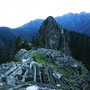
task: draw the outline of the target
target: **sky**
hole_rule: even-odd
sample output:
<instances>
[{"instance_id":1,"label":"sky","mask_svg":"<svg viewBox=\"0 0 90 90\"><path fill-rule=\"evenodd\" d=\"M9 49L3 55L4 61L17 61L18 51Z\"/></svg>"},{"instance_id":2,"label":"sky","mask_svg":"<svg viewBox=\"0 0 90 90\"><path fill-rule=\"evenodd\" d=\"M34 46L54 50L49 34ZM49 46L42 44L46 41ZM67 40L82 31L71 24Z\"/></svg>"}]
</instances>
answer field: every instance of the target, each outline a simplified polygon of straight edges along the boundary
<instances>
[{"instance_id":1,"label":"sky","mask_svg":"<svg viewBox=\"0 0 90 90\"><path fill-rule=\"evenodd\" d=\"M90 12L90 0L0 0L0 27L3 26L12 27L10 28L15 28L20 26L26 23L32 21L30 20L39 19L44 19L48 17L49 16L54 16L52 17L61 16L70 12L75 13L79 13L83 11L88 12Z\"/></svg>"}]
</instances>

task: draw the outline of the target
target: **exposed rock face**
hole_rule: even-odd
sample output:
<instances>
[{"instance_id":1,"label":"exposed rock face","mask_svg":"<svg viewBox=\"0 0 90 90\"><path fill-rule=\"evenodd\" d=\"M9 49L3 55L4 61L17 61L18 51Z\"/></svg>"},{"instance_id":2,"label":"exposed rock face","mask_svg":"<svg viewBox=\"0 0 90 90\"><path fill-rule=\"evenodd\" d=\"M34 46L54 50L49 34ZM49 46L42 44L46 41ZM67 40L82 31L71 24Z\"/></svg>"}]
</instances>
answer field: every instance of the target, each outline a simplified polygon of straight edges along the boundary
<instances>
[{"instance_id":1,"label":"exposed rock face","mask_svg":"<svg viewBox=\"0 0 90 90\"><path fill-rule=\"evenodd\" d=\"M65 55L72 55L79 60L83 61L87 66L88 64L88 68L90 69L89 65L90 67L90 37L87 36L82 34L71 31L66 30L64 29L57 23L56 22L53 17L49 16L51 17L49 17L45 20L40 28L38 33L36 37L31 40L31 41L33 45L33 46L38 47L49 48L57 50L63 50L61 51L65 53Z\"/></svg>"},{"instance_id":2,"label":"exposed rock face","mask_svg":"<svg viewBox=\"0 0 90 90\"><path fill-rule=\"evenodd\" d=\"M88 82L90 79L88 70L85 67L80 61L78 61L70 56L64 57L64 53L61 53L60 51L49 49L41 48L37 48L39 49L32 50L26 51L28 50L22 49L18 52L14 58L18 60L15 61L21 61L19 62L11 62L3 64L1 64L0 69L0 82L2 85L0 84L0 89L6 89L7 86L9 90L10 89L20 89L25 90L25 88L26 88L34 84L35 86L36 84L39 88L40 89L46 88L51 90L52 89L70 89L68 90L73 89L77 90L80 89L89 89ZM25 54L21 54L24 52L25 52ZM25 60L26 58L26 61L22 61ZM29 55L26 55L27 54ZM25 86L26 84L26 87Z\"/></svg>"},{"instance_id":3,"label":"exposed rock face","mask_svg":"<svg viewBox=\"0 0 90 90\"><path fill-rule=\"evenodd\" d=\"M23 39L20 35L15 41L12 47L10 54L10 60L12 60L15 55L19 50L23 48L27 49L31 49L31 43L25 41L27 40L24 40L24 37Z\"/></svg>"},{"instance_id":4,"label":"exposed rock face","mask_svg":"<svg viewBox=\"0 0 90 90\"><path fill-rule=\"evenodd\" d=\"M41 26L39 31L37 35L32 41L33 45L38 47L42 47L54 49L60 49L60 45L58 44L61 44L59 40L60 38L61 37L61 41L62 39L62 38L60 35L60 30L63 28L59 26L56 22L53 17L49 16L51 17L49 17L45 20Z\"/></svg>"}]
</instances>

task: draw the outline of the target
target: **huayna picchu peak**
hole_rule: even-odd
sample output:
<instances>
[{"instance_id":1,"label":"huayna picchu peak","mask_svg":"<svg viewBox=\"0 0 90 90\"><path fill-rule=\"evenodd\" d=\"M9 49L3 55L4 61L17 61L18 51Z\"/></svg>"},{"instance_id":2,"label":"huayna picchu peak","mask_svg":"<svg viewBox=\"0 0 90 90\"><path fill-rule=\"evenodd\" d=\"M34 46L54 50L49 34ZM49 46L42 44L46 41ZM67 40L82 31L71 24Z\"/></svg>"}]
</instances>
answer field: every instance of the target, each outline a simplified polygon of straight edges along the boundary
<instances>
[{"instance_id":1,"label":"huayna picchu peak","mask_svg":"<svg viewBox=\"0 0 90 90\"><path fill-rule=\"evenodd\" d=\"M34 37L31 41L33 45L33 46L40 47L40 46L46 48L56 49L60 49L61 47L62 41L64 41L64 36L63 38L64 30L58 23L57 23L53 17L49 16L42 24L35 38Z\"/></svg>"},{"instance_id":2,"label":"huayna picchu peak","mask_svg":"<svg viewBox=\"0 0 90 90\"><path fill-rule=\"evenodd\" d=\"M81 90L90 90L90 54L90 37L87 36L83 34L67 30L63 28L62 27L62 26L57 23L55 19L51 16L49 16L42 24L38 31L38 32L34 38L29 41L27 41L21 36L17 37L17 38L14 43L10 52L9 59L6 63L2 63L0 66L0 89L3 90L30 90L30 87L34 87L37 88L36 90Z\"/></svg>"},{"instance_id":3,"label":"huayna picchu peak","mask_svg":"<svg viewBox=\"0 0 90 90\"><path fill-rule=\"evenodd\" d=\"M46 20L41 24L44 26L46 26L49 25L47 26L51 25L55 25L56 27L56 24L59 25L60 28L60 26L52 16L50 16L46 18Z\"/></svg>"}]
</instances>

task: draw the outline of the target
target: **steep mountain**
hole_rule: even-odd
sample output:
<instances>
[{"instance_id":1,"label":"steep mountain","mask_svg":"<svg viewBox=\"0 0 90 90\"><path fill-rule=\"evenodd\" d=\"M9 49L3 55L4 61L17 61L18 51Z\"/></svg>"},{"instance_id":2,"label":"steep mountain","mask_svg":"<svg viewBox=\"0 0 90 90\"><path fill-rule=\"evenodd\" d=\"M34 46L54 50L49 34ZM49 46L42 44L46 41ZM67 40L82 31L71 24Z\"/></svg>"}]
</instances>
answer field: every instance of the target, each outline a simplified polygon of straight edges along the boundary
<instances>
[{"instance_id":1,"label":"steep mountain","mask_svg":"<svg viewBox=\"0 0 90 90\"><path fill-rule=\"evenodd\" d=\"M67 41L65 39L65 33L64 35L65 30L56 22L54 18L50 16L50 17L47 18L43 23L40 28L36 37L31 40L31 44L32 42L33 46L38 47L49 48L58 50L62 48L64 48L63 50L65 51L64 49L67 49L69 48L67 47L68 45Z\"/></svg>"},{"instance_id":2,"label":"steep mountain","mask_svg":"<svg viewBox=\"0 0 90 90\"><path fill-rule=\"evenodd\" d=\"M4 61L7 57L12 46L13 42L14 41L16 37L14 33L12 32L10 28L3 27L1 28L0 29L0 63L4 62Z\"/></svg>"}]
</instances>

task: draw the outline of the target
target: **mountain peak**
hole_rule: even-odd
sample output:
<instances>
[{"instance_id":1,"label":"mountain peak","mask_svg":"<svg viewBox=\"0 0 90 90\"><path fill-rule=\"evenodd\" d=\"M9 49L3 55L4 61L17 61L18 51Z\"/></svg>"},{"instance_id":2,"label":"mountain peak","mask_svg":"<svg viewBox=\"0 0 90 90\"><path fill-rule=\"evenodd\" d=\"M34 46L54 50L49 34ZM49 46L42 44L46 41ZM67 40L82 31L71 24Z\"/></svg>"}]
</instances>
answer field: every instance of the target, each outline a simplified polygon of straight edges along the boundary
<instances>
[{"instance_id":1,"label":"mountain peak","mask_svg":"<svg viewBox=\"0 0 90 90\"><path fill-rule=\"evenodd\" d=\"M42 24L36 37L32 39L31 44L32 42L33 46L37 46L38 47L39 46L40 47L54 49L56 50L61 48L62 44L62 41L64 41L64 36L61 35L63 34L64 33L64 29L60 26L52 16L49 16ZM63 32L62 34L62 30Z\"/></svg>"},{"instance_id":2,"label":"mountain peak","mask_svg":"<svg viewBox=\"0 0 90 90\"><path fill-rule=\"evenodd\" d=\"M55 17L50 16L49 17L45 18L47 19L41 24L46 27L52 26L55 27L56 26L59 27L60 26L56 21L54 18ZM57 25L58 25L59 26L57 26Z\"/></svg>"},{"instance_id":3,"label":"mountain peak","mask_svg":"<svg viewBox=\"0 0 90 90\"><path fill-rule=\"evenodd\" d=\"M55 21L54 17L50 16L49 15L46 19L46 21L51 21L49 22Z\"/></svg>"}]
</instances>

